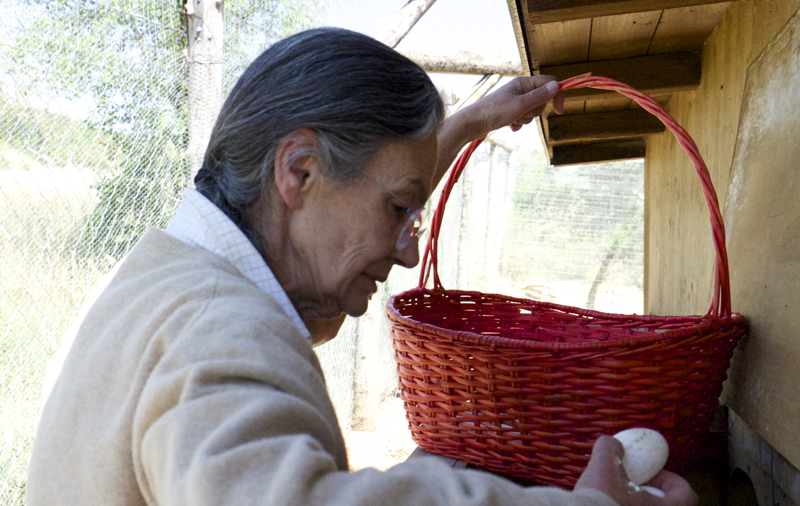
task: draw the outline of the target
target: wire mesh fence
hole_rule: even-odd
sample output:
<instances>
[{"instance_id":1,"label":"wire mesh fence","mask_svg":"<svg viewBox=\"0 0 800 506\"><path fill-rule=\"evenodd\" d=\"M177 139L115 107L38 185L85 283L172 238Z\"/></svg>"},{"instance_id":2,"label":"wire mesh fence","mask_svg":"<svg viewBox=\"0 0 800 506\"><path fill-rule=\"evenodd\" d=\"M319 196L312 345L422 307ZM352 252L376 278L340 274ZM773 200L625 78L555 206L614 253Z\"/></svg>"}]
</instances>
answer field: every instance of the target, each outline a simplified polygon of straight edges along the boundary
<instances>
[{"instance_id":1,"label":"wire mesh fence","mask_svg":"<svg viewBox=\"0 0 800 506\"><path fill-rule=\"evenodd\" d=\"M41 394L49 366L65 334L92 288L150 226L165 227L176 209L187 181L187 93L186 20L178 3L152 0L123 0L54 2L42 0L0 0L0 504L23 504L26 471L42 401ZM641 288L641 165L554 169L529 155L486 144L476 154L449 205L441 241L443 280L447 287L506 292L548 297L563 283L571 283L586 301L594 282ZM397 385L387 322L382 309L388 296L416 285L418 271L397 269L375 297L366 318L347 321L338 338L317 349L342 427L366 423L381 398L394 394ZM230 89L247 63L272 42L315 23L321 5L315 1L254 1L226 2L223 91ZM602 301L601 288L595 289L598 307Z\"/></svg>"},{"instance_id":2,"label":"wire mesh fence","mask_svg":"<svg viewBox=\"0 0 800 506\"><path fill-rule=\"evenodd\" d=\"M107 270L123 256L148 226L166 227L179 202L181 189L187 185L186 130L187 75L185 18L179 3L150 0L124 0L55 2L35 0L1 0L0 13L0 504L22 504L26 470L39 411L47 367L87 294ZM224 83L228 90L249 60L271 42L312 24L317 10L317 2L250 1L227 5Z\"/></svg>"},{"instance_id":3,"label":"wire mesh fence","mask_svg":"<svg viewBox=\"0 0 800 506\"><path fill-rule=\"evenodd\" d=\"M642 312L644 240L644 173L642 160L563 167L555 167L523 162L527 170L517 172L511 202L512 207L499 270L506 279L512 279L525 297L585 308L625 314Z\"/></svg>"},{"instance_id":4,"label":"wire mesh fence","mask_svg":"<svg viewBox=\"0 0 800 506\"><path fill-rule=\"evenodd\" d=\"M440 254L448 256L439 262L446 270L440 274L445 287L500 293L608 312L641 313L643 309L644 247L644 165L642 160L560 167L548 166L542 152L520 149L511 151L490 143L483 143L474 154L453 192L447 205L440 243Z\"/></svg>"},{"instance_id":5,"label":"wire mesh fence","mask_svg":"<svg viewBox=\"0 0 800 506\"><path fill-rule=\"evenodd\" d=\"M179 154L184 140L179 80L185 66L179 50L180 20L176 12L153 3L127 10L121 3L1 2L0 31L4 36L0 50L0 262L0 406L0 503L20 504L23 500L26 469L41 403L41 392L48 364L87 293L109 267L119 258L148 224L164 225L175 206L177 188L183 184Z\"/></svg>"}]
</instances>

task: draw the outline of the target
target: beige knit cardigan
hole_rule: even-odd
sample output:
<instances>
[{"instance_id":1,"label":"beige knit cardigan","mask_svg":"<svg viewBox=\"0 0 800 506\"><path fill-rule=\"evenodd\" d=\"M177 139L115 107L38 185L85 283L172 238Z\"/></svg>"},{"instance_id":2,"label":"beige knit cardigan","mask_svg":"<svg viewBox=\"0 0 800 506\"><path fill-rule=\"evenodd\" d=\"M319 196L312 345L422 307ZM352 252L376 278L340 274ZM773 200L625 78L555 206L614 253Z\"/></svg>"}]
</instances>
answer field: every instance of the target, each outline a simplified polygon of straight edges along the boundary
<instances>
[{"instance_id":1,"label":"beige knit cardigan","mask_svg":"<svg viewBox=\"0 0 800 506\"><path fill-rule=\"evenodd\" d=\"M497 477L476 471L456 471L436 459L415 459L383 472L372 469L349 473L344 443L317 358L310 344L276 302L222 258L179 241L159 230L150 229L114 272L105 288L76 324L68 340L72 344L43 411L33 449L27 485L27 506L158 505L162 506L281 505L616 505L607 495L592 491L570 492L552 488L524 488Z\"/></svg>"}]
</instances>

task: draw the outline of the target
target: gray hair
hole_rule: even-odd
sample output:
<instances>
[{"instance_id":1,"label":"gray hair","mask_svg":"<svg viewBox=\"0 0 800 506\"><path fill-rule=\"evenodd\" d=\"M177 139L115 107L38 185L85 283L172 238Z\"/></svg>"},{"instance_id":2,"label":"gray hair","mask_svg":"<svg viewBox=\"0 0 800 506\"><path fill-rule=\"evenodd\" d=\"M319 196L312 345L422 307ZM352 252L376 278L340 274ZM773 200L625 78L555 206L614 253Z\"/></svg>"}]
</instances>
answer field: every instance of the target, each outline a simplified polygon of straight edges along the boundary
<instances>
[{"instance_id":1,"label":"gray hair","mask_svg":"<svg viewBox=\"0 0 800 506\"><path fill-rule=\"evenodd\" d=\"M302 32L276 43L264 52L247 68L228 96L212 132L204 163L195 180L196 188L229 216L258 247L261 239L252 229L243 214L272 182L276 149L282 137L299 129L311 129L318 138L317 155L324 175L347 185L361 175L368 157L391 141L423 139L436 132L444 118L444 107L437 91L427 75L419 66L387 46L367 36L343 29L324 28Z\"/></svg>"}]
</instances>

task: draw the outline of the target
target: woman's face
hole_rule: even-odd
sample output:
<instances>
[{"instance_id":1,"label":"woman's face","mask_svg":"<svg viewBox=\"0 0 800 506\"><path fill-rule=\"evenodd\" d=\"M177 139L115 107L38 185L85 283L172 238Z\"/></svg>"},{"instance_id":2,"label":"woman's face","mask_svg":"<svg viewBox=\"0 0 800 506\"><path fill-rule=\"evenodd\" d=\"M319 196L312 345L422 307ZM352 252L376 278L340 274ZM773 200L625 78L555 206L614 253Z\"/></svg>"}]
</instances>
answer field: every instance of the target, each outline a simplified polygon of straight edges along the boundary
<instances>
[{"instance_id":1,"label":"woman's face","mask_svg":"<svg viewBox=\"0 0 800 506\"><path fill-rule=\"evenodd\" d=\"M300 312L317 316L334 316L342 312L356 317L366 312L369 299L377 290L377 283L386 280L392 267L396 264L408 268L415 266L419 260L418 240L414 238L403 248L397 249L398 238L408 217L407 209L416 210L424 206L432 190L431 184L436 164L438 146L435 134L424 140L393 142L380 149L368 161L365 168L366 175L346 186L328 179L323 180L305 203L303 217L295 222L292 235L308 274L306 300L295 302Z\"/></svg>"}]
</instances>

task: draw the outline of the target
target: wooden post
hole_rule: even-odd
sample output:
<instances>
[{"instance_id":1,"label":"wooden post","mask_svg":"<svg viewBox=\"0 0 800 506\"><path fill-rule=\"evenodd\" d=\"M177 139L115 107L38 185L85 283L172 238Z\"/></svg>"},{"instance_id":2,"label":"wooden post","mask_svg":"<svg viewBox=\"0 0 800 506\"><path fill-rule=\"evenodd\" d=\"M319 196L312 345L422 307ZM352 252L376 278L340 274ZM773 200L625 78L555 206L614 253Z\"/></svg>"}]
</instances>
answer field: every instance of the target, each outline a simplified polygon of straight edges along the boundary
<instances>
[{"instance_id":1,"label":"wooden post","mask_svg":"<svg viewBox=\"0 0 800 506\"><path fill-rule=\"evenodd\" d=\"M380 333L382 327L381 320L386 318L384 305L381 303L387 295L387 286L385 282L379 288L365 314L357 320L355 351L353 397L353 408L351 424L351 429L370 432L376 430L376 423L382 385L378 385L376 380L379 376L377 370L379 340L389 337Z\"/></svg>"},{"instance_id":2,"label":"wooden post","mask_svg":"<svg viewBox=\"0 0 800 506\"><path fill-rule=\"evenodd\" d=\"M367 313L358 320L355 335L354 394L352 420L351 427L356 430L369 431L375 430L375 423L380 396L381 385L376 385L376 378L374 362L378 360L376 343L378 339L387 337L380 332L383 327L381 321L386 320L385 307L381 302L386 300L388 288L384 282L379 288L368 308ZM388 25L381 40L390 47L395 47L407 34L414 25L436 0L409 0Z\"/></svg>"},{"instance_id":3,"label":"wooden post","mask_svg":"<svg viewBox=\"0 0 800 506\"><path fill-rule=\"evenodd\" d=\"M495 143L489 143L489 165L487 209L487 218L483 241L484 247L483 262L485 284L482 288L483 291L493 292L494 282L496 277L499 261L499 252L501 248L502 234L495 233L501 230L500 216L497 208L500 199L495 199L495 195L499 181L496 181L498 173L498 160L500 152Z\"/></svg>"},{"instance_id":4,"label":"wooden post","mask_svg":"<svg viewBox=\"0 0 800 506\"><path fill-rule=\"evenodd\" d=\"M456 285L455 289L462 290L469 290L471 277L478 271L474 267L470 265L473 244L471 230L473 227L471 221L472 204L474 196L474 183L476 167L467 166L461 175L462 193L460 215L459 236L456 262L457 266ZM477 164L477 152L470 160L473 164ZM476 289L473 284L472 289Z\"/></svg>"},{"instance_id":5,"label":"wooden post","mask_svg":"<svg viewBox=\"0 0 800 506\"><path fill-rule=\"evenodd\" d=\"M186 155L189 185L193 186L194 177L202 164L212 129L222 105L223 6L223 0L186 0L189 75L188 86L188 142Z\"/></svg>"},{"instance_id":6,"label":"wooden post","mask_svg":"<svg viewBox=\"0 0 800 506\"><path fill-rule=\"evenodd\" d=\"M470 207L473 196L473 170L465 170L461 177L462 181L461 220L458 246L457 267L457 289L466 290L470 276L469 263L469 253L471 246L469 230ZM453 114L459 110L479 100L489 93L502 78L500 74L489 74L483 76L466 97L462 98L451 110L449 114Z\"/></svg>"}]
</instances>

